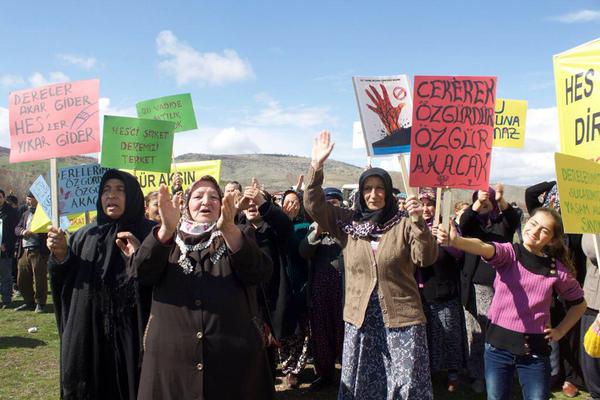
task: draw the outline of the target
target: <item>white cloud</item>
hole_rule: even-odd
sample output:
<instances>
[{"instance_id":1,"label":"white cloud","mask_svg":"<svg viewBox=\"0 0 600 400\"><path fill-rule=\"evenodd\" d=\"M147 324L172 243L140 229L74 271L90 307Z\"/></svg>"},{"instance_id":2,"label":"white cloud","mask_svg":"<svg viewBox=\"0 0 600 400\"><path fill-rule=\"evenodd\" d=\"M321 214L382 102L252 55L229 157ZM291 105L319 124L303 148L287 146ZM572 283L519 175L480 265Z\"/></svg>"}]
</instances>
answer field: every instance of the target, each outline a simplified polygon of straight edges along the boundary
<instances>
[{"instance_id":1,"label":"white cloud","mask_svg":"<svg viewBox=\"0 0 600 400\"><path fill-rule=\"evenodd\" d=\"M255 115L245 120L245 124L256 126L295 126L303 128L314 127L318 126L324 128L336 124L336 119L330 115L328 107L309 107L302 105L287 108L282 107L280 103L271 99L266 99L266 94L262 93L257 95L256 99L262 101L266 100L267 106L261 110Z\"/></svg>"},{"instance_id":2,"label":"white cloud","mask_svg":"<svg viewBox=\"0 0 600 400\"><path fill-rule=\"evenodd\" d=\"M554 152L559 151L559 133L557 107L528 109L525 133L525 145L523 149L494 148L492 157L491 182L501 181L507 183L521 185L530 185L542 181L555 179Z\"/></svg>"},{"instance_id":3,"label":"white cloud","mask_svg":"<svg viewBox=\"0 0 600 400\"><path fill-rule=\"evenodd\" d=\"M72 54L58 54L57 57L62 64L67 65L74 65L79 67L85 70L91 70L96 66L97 62L96 58L92 57L88 57Z\"/></svg>"},{"instance_id":4,"label":"white cloud","mask_svg":"<svg viewBox=\"0 0 600 400\"><path fill-rule=\"evenodd\" d=\"M102 117L105 115L126 116L131 117L137 117L137 111L135 106L133 104L132 106L118 107L111 106L111 102L110 98L99 98L99 110Z\"/></svg>"},{"instance_id":5,"label":"white cloud","mask_svg":"<svg viewBox=\"0 0 600 400\"><path fill-rule=\"evenodd\" d=\"M50 72L47 79L42 73L37 72L33 73L28 79L29 82L32 87L35 87L47 85L55 83L67 82L71 80L67 75L59 71L54 72Z\"/></svg>"},{"instance_id":6,"label":"white cloud","mask_svg":"<svg viewBox=\"0 0 600 400\"><path fill-rule=\"evenodd\" d=\"M9 116L8 109L0 106L0 146L8 148L10 147L9 121Z\"/></svg>"},{"instance_id":7,"label":"white cloud","mask_svg":"<svg viewBox=\"0 0 600 400\"><path fill-rule=\"evenodd\" d=\"M160 69L169 76L174 76L178 84L196 83L200 85L222 85L233 82L246 80L255 77L249 61L240 58L234 49L225 49L222 54L209 52L202 53L185 43L180 41L171 31L167 30L159 33L156 39L157 53L166 58L158 64Z\"/></svg>"},{"instance_id":8,"label":"white cloud","mask_svg":"<svg viewBox=\"0 0 600 400\"><path fill-rule=\"evenodd\" d=\"M550 18L552 20L557 21L568 24L575 23L583 23L587 22L600 21L600 11L592 10L582 10L573 12Z\"/></svg>"},{"instance_id":9,"label":"white cloud","mask_svg":"<svg viewBox=\"0 0 600 400\"><path fill-rule=\"evenodd\" d=\"M23 77L16 75L10 74L0 75L0 86L5 87L11 87L20 85L24 83L24 81Z\"/></svg>"}]
</instances>

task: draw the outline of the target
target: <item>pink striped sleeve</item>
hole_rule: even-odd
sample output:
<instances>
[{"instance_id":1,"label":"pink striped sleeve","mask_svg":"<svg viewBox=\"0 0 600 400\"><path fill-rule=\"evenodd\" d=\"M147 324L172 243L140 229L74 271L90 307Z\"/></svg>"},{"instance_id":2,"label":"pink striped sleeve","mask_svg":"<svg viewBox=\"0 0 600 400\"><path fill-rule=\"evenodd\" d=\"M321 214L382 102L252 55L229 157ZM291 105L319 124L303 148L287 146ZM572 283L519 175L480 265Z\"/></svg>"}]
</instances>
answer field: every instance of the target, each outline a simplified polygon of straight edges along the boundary
<instances>
[{"instance_id":1,"label":"pink striped sleeve","mask_svg":"<svg viewBox=\"0 0 600 400\"><path fill-rule=\"evenodd\" d=\"M566 269L564 265L558 261L557 262L558 278L554 284L554 288L561 298L568 302L572 302L580 300L584 297L584 292L579 283Z\"/></svg>"},{"instance_id":2,"label":"pink striped sleeve","mask_svg":"<svg viewBox=\"0 0 600 400\"><path fill-rule=\"evenodd\" d=\"M511 265L516 259L512 243L504 243L490 242L495 248L495 253L493 257L489 259L481 258L485 261L490 265L496 269L501 269Z\"/></svg>"}]
</instances>

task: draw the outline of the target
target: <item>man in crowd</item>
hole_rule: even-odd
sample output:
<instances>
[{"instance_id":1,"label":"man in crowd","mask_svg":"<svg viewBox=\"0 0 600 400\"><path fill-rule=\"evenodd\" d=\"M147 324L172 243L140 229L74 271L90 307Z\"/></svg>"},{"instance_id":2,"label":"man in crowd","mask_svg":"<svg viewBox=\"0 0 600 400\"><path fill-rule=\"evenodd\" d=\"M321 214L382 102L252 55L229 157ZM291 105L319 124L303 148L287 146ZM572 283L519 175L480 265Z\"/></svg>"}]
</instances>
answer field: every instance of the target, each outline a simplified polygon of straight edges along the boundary
<instances>
[{"instance_id":1,"label":"man in crowd","mask_svg":"<svg viewBox=\"0 0 600 400\"><path fill-rule=\"evenodd\" d=\"M21 217L19 222L15 229L15 233L20 242L20 246L18 256L18 286L24 300L24 304L16 308L15 311L34 310L38 313L43 312L46 303L48 287L47 278L47 265L49 252L45 245L46 241L46 234L37 234L30 231L31 224L37 205L37 201L32 193L28 193L26 200L27 208Z\"/></svg>"},{"instance_id":2,"label":"man in crowd","mask_svg":"<svg viewBox=\"0 0 600 400\"><path fill-rule=\"evenodd\" d=\"M15 242L15 238L14 229L17 222L17 212L6 200L4 191L0 188L0 291L2 303L1 307L4 309L10 307L12 302L12 286L13 282L12 275L12 268L13 254Z\"/></svg>"}]
</instances>

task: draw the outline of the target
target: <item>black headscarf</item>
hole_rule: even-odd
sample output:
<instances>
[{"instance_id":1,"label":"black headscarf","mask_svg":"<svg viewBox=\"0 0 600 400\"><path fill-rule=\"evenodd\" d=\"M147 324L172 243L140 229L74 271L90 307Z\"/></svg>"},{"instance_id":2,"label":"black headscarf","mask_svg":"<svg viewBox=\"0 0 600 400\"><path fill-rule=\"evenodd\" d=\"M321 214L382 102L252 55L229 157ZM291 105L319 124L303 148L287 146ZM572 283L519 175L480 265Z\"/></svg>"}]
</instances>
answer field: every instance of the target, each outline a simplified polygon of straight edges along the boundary
<instances>
[{"instance_id":1,"label":"black headscarf","mask_svg":"<svg viewBox=\"0 0 600 400\"><path fill-rule=\"evenodd\" d=\"M358 195L359 199L354 216L354 220L358 222L370 222L381 227L393 218L395 217L398 212L397 202L393 194L393 186L391 177L383 168L371 168L362 173L359 179L359 184ZM363 195L365 182L368 178L374 176L378 177L383 181L385 190L385 204L383 208L378 210L370 210L366 203Z\"/></svg>"},{"instance_id":2,"label":"black headscarf","mask_svg":"<svg viewBox=\"0 0 600 400\"><path fill-rule=\"evenodd\" d=\"M144 205L144 197L137 179L129 173L110 168L103 175L100 183L97 202L97 222L99 235L97 239L96 258L97 264L100 268L101 278L108 283L119 281L121 276L126 274L124 261L122 259L121 253L116 244L116 235L120 232L129 231L141 241L145 238L143 237ZM121 217L115 221L105 214L101 201L102 189L109 179L117 179L123 182L125 187L125 209Z\"/></svg>"},{"instance_id":3,"label":"black headscarf","mask_svg":"<svg viewBox=\"0 0 600 400\"><path fill-rule=\"evenodd\" d=\"M362 239L373 240L390 229L402 220L404 213L399 211L396 199L393 193L393 187L390 175L384 170L380 168L372 168L362 173L359 179L359 188L357 193L358 199L352 221L351 223L339 223L341 229L346 233L356 239L360 238ZM383 181L385 192L385 204L383 208L378 210L370 210L367 205L363 195L364 187L367 177L377 176Z\"/></svg>"}]
</instances>

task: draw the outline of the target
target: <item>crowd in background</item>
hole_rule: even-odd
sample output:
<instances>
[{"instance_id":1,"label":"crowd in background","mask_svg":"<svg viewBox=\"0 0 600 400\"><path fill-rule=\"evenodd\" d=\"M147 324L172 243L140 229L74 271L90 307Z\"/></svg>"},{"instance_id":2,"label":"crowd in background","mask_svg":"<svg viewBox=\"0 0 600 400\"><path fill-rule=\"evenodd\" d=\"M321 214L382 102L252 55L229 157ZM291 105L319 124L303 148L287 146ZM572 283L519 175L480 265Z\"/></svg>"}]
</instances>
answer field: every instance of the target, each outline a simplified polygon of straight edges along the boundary
<instances>
[{"instance_id":1,"label":"crowd in background","mask_svg":"<svg viewBox=\"0 0 600 400\"><path fill-rule=\"evenodd\" d=\"M184 192L177 177L173 188L163 188L144 197L136 179L128 173L109 169L101 180L96 220L71 235L52 227L47 234L29 231L37 203L31 192L21 208L16 198L0 190L1 250L0 263L2 308L11 308L16 290L24 300L14 311L45 312L49 278L61 344L61 397L67 399L89 398L142 399L274 399L274 385L280 378L288 389L299 388L305 366L312 361L318 379L310 382L310 391L339 386L338 399L432 399L432 379L440 381L452 393L462 384L493 399L506 399L516 370L524 398L547 398L552 387L573 398L580 388L600 399L600 361L597 340L600 330L600 275L591 235L564 234L560 213L560 201L555 182L543 182L526 189L527 222L513 199L505 199L503 185L473 192L471 202L456 202L451 227L443 227L435 219L437 204L435 190L423 188L413 197L394 189L390 175L381 168L369 168L360 176L358 189L346 198L339 188L323 187L324 165L334 146L325 132L316 139L307 182L275 193L254 179L245 186L232 180L222 188L211 176L203 176Z\"/></svg>"}]
</instances>

